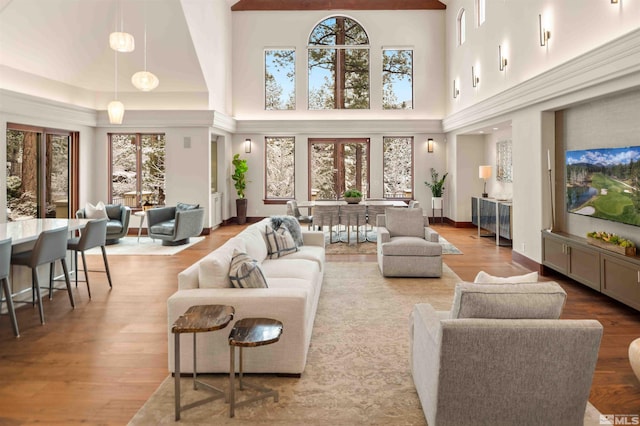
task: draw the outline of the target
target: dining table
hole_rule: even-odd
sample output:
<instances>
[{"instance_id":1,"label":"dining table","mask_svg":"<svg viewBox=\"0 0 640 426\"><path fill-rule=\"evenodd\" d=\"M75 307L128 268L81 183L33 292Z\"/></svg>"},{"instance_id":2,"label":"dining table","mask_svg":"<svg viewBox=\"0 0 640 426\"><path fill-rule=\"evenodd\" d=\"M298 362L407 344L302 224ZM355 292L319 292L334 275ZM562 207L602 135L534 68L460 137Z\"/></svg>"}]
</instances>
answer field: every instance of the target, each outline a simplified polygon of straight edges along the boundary
<instances>
[{"instance_id":1,"label":"dining table","mask_svg":"<svg viewBox=\"0 0 640 426\"><path fill-rule=\"evenodd\" d=\"M310 201L297 201L297 206L300 208L306 208L310 209L316 206L340 206L349 204L343 200L312 200ZM364 200L359 202L358 205L373 206L405 207L409 206L405 201L399 200Z\"/></svg>"}]
</instances>

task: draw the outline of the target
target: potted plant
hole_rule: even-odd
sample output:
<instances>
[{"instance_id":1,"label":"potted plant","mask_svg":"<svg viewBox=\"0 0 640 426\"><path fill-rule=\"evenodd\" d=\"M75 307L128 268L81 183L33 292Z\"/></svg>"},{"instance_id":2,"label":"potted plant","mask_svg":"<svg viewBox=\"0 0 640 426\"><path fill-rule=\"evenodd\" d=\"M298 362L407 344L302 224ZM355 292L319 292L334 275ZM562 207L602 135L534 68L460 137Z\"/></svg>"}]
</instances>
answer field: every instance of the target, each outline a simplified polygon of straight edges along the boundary
<instances>
[{"instance_id":1,"label":"potted plant","mask_svg":"<svg viewBox=\"0 0 640 426\"><path fill-rule=\"evenodd\" d=\"M237 223L242 224L246 223L247 203L244 191L246 187L246 181L245 176L248 170L247 161L244 159L240 159L240 154L235 154L232 163L235 168L234 173L232 177L238 198L236 199L237 217Z\"/></svg>"},{"instance_id":2,"label":"potted plant","mask_svg":"<svg viewBox=\"0 0 640 426\"><path fill-rule=\"evenodd\" d=\"M587 243L627 256L635 256L636 250L635 244L631 241L615 234L602 231L587 232Z\"/></svg>"},{"instance_id":3,"label":"potted plant","mask_svg":"<svg viewBox=\"0 0 640 426\"><path fill-rule=\"evenodd\" d=\"M356 189L348 189L343 193L343 197L347 203L351 204L355 204L359 203L362 199L362 192Z\"/></svg>"},{"instance_id":4,"label":"potted plant","mask_svg":"<svg viewBox=\"0 0 640 426\"><path fill-rule=\"evenodd\" d=\"M431 189L432 195L432 209L442 209L442 197L445 189L444 184L445 180L449 173L445 173L440 179L439 173L433 168L430 169L431 175L431 182L425 181L425 185Z\"/></svg>"}]
</instances>

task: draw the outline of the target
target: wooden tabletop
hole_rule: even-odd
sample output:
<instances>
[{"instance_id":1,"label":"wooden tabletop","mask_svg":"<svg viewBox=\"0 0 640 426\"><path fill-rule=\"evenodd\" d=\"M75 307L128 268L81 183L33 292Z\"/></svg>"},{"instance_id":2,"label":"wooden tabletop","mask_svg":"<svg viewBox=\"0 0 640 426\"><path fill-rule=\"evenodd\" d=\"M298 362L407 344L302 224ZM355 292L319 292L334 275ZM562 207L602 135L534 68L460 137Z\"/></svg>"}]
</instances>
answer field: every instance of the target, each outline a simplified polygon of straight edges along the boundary
<instances>
[{"instance_id":1,"label":"wooden tabletop","mask_svg":"<svg viewBox=\"0 0 640 426\"><path fill-rule=\"evenodd\" d=\"M283 326L282 322L273 319L265 318L245 318L236 322L229 336L229 344L233 346L252 347L266 345L277 342L282 334Z\"/></svg>"},{"instance_id":2,"label":"wooden tabletop","mask_svg":"<svg viewBox=\"0 0 640 426\"><path fill-rule=\"evenodd\" d=\"M197 305L191 307L181 316L175 321L172 327L172 333L190 333L214 331L225 328L230 323L234 316L235 312L233 306L221 305Z\"/></svg>"}]
</instances>

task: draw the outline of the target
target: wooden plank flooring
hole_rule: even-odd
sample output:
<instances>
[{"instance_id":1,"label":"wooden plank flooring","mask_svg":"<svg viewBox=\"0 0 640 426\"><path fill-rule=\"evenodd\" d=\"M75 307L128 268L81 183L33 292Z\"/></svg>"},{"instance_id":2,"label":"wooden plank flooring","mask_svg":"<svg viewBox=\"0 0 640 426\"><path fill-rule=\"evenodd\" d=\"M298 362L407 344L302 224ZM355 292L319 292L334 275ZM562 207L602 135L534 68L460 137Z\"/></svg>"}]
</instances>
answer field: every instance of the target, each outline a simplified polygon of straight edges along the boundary
<instances>
[{"instance_id":1,"label":"wooden plank flooring","mask_svg":"<svg viewBox=\"0 0 640 426\"><path fill-rule=\"evenodd\" d=\"M46 325L40 326L37 310L29 305L18 307L18 319L22 337L14 339L7 314L0 317L0 424L81 424L122 425L127 423L167 375L167 347L166 300L177 288L177 273L222 244L243 227L225 226L215 231L202 242L174 256L113 256L109 258L115 288L110 291L104 274L91 274L93 300L88 299L85 284L81 283L74 289L77 308L72 310L65 292L57 292L52 301L45 300ZM640 414L640 385L628 364L627 351L629 343L640 335L640 313L626 307L581 285L557 276L552 278L560 282L569 295L563 316L567 318L596 318L604 325L605 331L590 399L603 414ZM462 279L471 281L480 269L495 275L510 275L528 272L524 267L511 262L511 249L493 245L490 239L477 238L473 229L457 229L444 225L434 225L441 234L465 254L445 256L445 261ZM375 262L374 255L331 255L327 261ZM89 256L91 269L103 268L99 256Z\"/></svg>"}]
</instances>

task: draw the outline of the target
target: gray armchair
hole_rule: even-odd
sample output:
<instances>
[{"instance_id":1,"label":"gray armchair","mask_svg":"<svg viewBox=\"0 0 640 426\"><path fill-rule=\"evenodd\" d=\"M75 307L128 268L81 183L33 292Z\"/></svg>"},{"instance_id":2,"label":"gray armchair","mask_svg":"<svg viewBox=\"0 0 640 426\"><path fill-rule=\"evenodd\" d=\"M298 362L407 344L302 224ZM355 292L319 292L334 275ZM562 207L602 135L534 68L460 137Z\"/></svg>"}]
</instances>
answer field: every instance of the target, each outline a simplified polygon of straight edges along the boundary
<instances>
[{"instance_id":1,"label":"gray armchair","mask_svg":"<svg viewBox=\"0 0 640 426\"><path fill-rule=\"evenodd\" d=\"M558 320L567 294L554 282L527 284L457 284L452 311L437 311L429 304L415 304L410 320L410 349L412 376L429 426L466 425L516 425L582 426L603 330L601 324L594 320Z\"/></svg>"},{"instance_id":2,"label":"gray armchair","mask_svg":"<svg viewBox=\"0 0 640 426\"><path fill-rule=\"evenodd\" d=\"M204 210L195 205L189 205L178 203L177 207L163 207L150 209L146 211L147 218L148 234L150 238L162 240L162 244L166 246L171 246L180 245L188 243L190 237L198 236L202 232L204 225Z\"/></svg>"},{"instance_id":3,"label":"gray armchair","mask_svg":"<svg viewBox=\"0 0 640 426\"><path fill-rule=\"evenodd\" d=\"M422 209L392 208L387 208L384 215L377 215L377 254L379 267L383 276L390 277L440 277L442 273L442 247L439 243L439 234L428 226L428 217L422 215Z\"/></svg>"},{"instance_id":4,"label":"gray armchair","mask_svg":"<svg viewBox=\"0 0 640 426\"><path fill-rule=\"evenodd\" d=\"M108 204L104 206L108 217L106 236L106 244L109 245L118 243L120 238L126 236L128 232L131 210L129 207L118 204ZM76 213L76 218L86 218L85 209L81 208Z\"/></svg>"}]
</instances>

